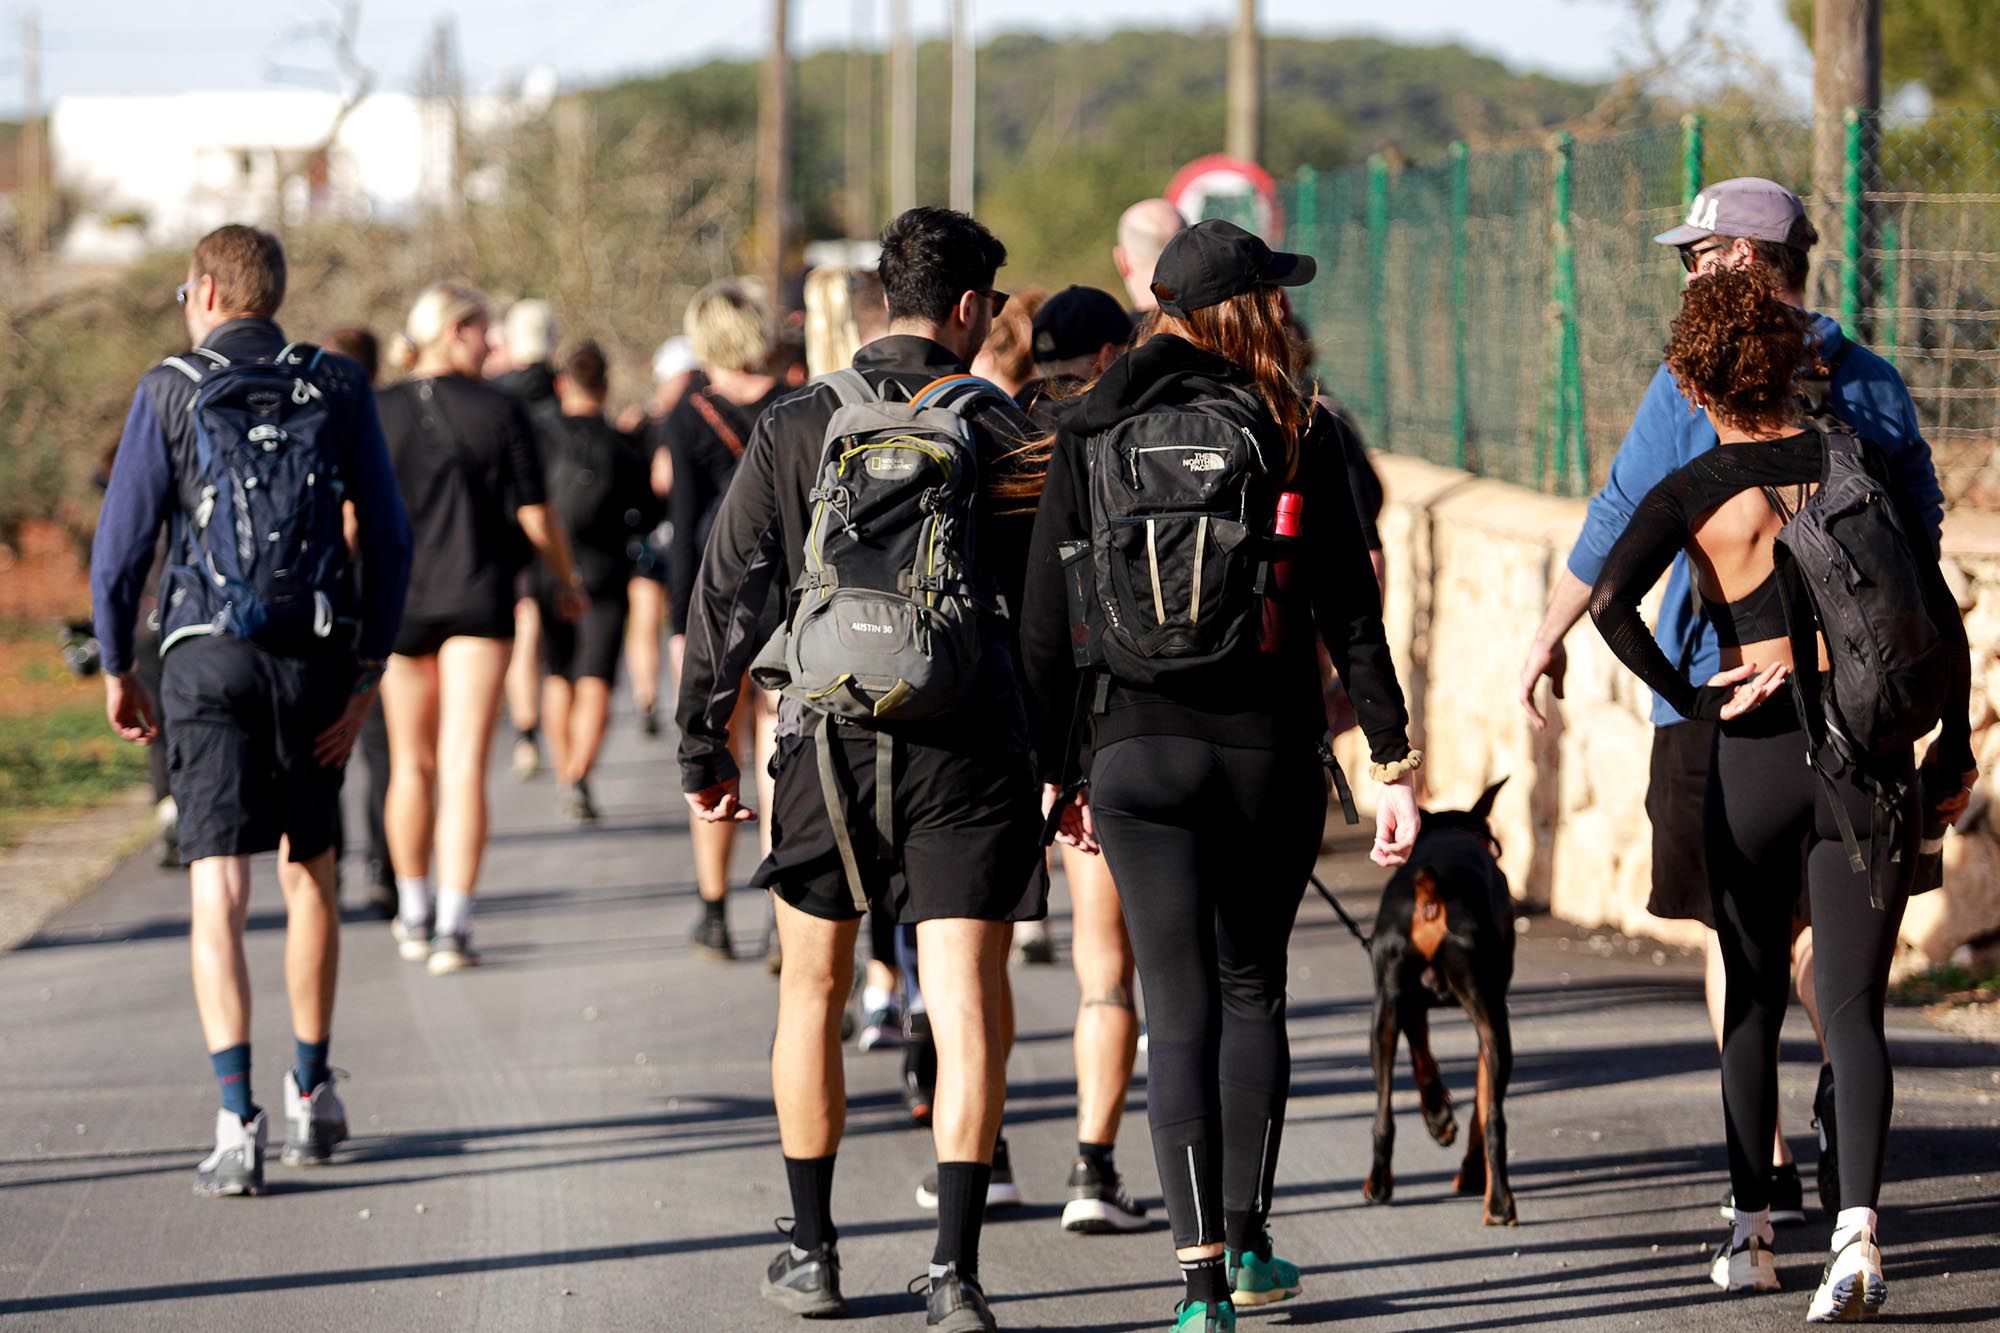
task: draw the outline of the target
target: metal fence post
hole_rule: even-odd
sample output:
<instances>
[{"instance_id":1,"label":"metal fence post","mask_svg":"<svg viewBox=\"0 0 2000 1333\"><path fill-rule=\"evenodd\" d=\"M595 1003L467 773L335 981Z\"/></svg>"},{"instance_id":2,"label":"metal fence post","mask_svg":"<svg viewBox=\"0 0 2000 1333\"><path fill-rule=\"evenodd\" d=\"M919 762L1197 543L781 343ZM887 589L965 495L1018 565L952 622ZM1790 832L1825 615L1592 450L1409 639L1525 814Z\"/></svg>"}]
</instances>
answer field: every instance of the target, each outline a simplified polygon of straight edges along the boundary
<instances>
[{"instance_id":1,"label":"metal fence post","mask_svg":"<svg viewBox=\"0 0 2000 1333\"><path fill-rule=\"evenodd\" d=\"M1554 225L1554 251L1552 271L1552 299L1556 320L1553 364L1554 394L1553 452L1559 490L1570 491L1575 472L1588 479L1583 420L1577 301L1577 278L1571 219L1573 196L1572 170L1574 137L1565 131L1557 135L1552 144L1553 169L1552 206ZM1545 479L1538 465L1538 486Z\"/></svg>"},{"instance_id":2,"label":"metal fence post","mask_svg":"<svg viewBox=\"0 0 2000 1333\"><path fill-rule=\"evenodd\" d=\"M1843 186L1843 265L1840 282L1840 321L1849 338L1860 338L1864 199L1864 117L1859 107L1849 107L1845 113L1845 140Z\"/></svg>"},{"instance_id":3,"label":"metal fence post","mask_svg":"<svg viewBox=\"0 0 2000 1333\"><path fill-rule=\"evenodd\" d=\"M1454 396L1452 412L1454 465L1462 471L1467 467L1469 428L1467 228L1469 208L1469 149L1464 141L1454 141L1449 145L1450 173L1450 289Z\"/></svg>"},{"instance_id":4,"label":"metal fence post","mask_svg":"<svg viewBox=\"0 0 2000 1333\"><path fill-rule=\"evenodd\" d=\"M1683 145L1682 174L1682 200L1684 205L1691 206L1703 183L1704 158L1704 117L1698 113L1691 113L1682 117Z\"/></svg>"},{"instance_id":5,"label":"metal fence post","mask_svg":"<svg viewBox=\"0 0 2000 1333\"><path fill-rule=\"evenodd\" d=\"M1389 219L1388 196L1388 164L1385 156L1377 153L1368 159L1367 227L1369 260L1369 354L1371 435L1377 448L1388 449L1391 445L1388 401L1386 331L1386 262Z\"/></svg>"},{"instance_id":6,"label":"metal fence post","mask_svg":"<svg viewBox=\"0 0 2000 1333\"><path fill-rule=\"evenodd\" d=\"M1898 364L1899 321L1899 267L1901 242L1900 227L1893 217L1884 222L1882 230L1882 253L1880 270L1882 293L1878 306L1880 313L1879 344L1883 356L1893 366Z\"/></svg>"}]
</instances>

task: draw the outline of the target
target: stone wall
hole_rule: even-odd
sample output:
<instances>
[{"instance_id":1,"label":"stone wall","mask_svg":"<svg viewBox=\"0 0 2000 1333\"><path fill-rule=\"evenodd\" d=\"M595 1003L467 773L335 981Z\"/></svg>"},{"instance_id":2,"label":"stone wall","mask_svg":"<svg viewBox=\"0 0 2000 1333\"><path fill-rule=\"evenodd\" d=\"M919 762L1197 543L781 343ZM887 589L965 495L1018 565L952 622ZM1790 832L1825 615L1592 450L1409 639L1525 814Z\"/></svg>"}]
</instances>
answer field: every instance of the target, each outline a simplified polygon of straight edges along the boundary
<instances>
[{"instance_id":1,"label":"stone wall","mask_svg":"<svg viewBox=\"0 0 2000 1333\"><path fill-rule=\"evenodd\" d=\"M1385 617L1411 707L1416 743L1426 751L1425 800L1441 808L1464 806L1494 779L1509 779L1496 807L1496 828L1515 896L1568 921L1689 946L1702 942L1698 924L1657 920L1644 911L1650 882L1650 826L1644 808L1651 740L1648 692L1613 657L1587 621L1571 632L1565 698L1554 702L1548 731L1534 732L1515 699L1521 660L1582 520L1583 501L1560 500L1403 457L1376 457L1389 499L1380 524L1388 566ZM1903 926L1904 967L1940 962L2000 928L2000 840L1993 828L1993 797L2000 792L2000 515L1953 514L1946 527L1947 574L1959 594L1973 648L1974 743L1983 770L1965 831L1946 840L1946 887L1912 901ZM1364 800L1367 796L1365 744L1351 732L1340 742L1340 755Z\"/></svg>"}]
</instances>

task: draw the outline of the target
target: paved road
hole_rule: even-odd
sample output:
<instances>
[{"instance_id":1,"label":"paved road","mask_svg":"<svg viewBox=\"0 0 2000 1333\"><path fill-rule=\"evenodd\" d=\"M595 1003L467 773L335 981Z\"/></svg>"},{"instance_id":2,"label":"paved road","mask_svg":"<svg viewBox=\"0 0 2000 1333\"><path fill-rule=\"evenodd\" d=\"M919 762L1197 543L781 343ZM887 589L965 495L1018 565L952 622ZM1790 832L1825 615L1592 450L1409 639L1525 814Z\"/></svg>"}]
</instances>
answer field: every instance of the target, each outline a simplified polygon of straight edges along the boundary
<instances>
[{"instance_id":1,"label":"paved road","mask_svg":"<svg viewBox=\"0 0 2000 1333\"><path fill-rule=\"evenodd\" d=\"M398 962L380 925L351 919L334 1053L358 1136L342 1165L306 1173L272 1165L267 1199L205 1203L188 1190L214 1106L186 980L184 881L137 860L0 964L0 1314L25 1327L786 1329L753 1295L785 1201L764 1059L775 994L759 965L716 966L689 957L682 941L694 901L665 745L615 737L600 785L607 826L580 834L559 823L550 786L496 781L498 834L478 924L489 967L445 980ZM1523 943L1513 1004L1519 1053L1510 1111L1519 1230L1482 1229L1476 1203L1447 1195L1456 1156L1428 1142L1403 1089L1397 1203L1377 1209L1360 1200L1373 1098L1362 1044L1368 1005L1359 951L1316 901L1297 938L1292 989L1296 1089L1273 1230L1307 1271L1307 1295L1264 1321L1273 1327L1731 1329L1800 1321L1827 1231L1818 1222L1780 1235L1782 1295L1728 1302L1702 1284L1723 1181L1715 1066L1691 960L1598 947L1539 918ZM984 1269L1007 1328L1164 1329L1176 1281L1167 1237L1069 1238L1055 1225L1074 1132L1068 1026L1076 995L1066 967L1017 972L1021 1011L1008 1132L1029 1205L988 1225ZM1892 1312L1915 1323L2000 1321L1997 1050L1896 1018L1899 1095L1887 1201ZM920 1327L906 1283L928 1260L930 1221L910 1199L929 1148L902 1120L892 1054L850 1058L854 1107L836 1201L856 1329ZM290 1038L278 981L282 918L266 871L251 920L258 1092L273 1099ZM1800 1024L1787 1045L1785 1115L1803 1143L1815 1060ZM1472 1043L1463 1019L1440 1018L1436 1046L1452 1086L1469 1095ZM1357 910L1371 908L1377 874L1350 852L1323 865ZM1134 1186L1158 1200L1137 1094L1122 1153ZM763 905L744 895L732 907L738 932L756 935Z\"/></svg>"}]
</instances>

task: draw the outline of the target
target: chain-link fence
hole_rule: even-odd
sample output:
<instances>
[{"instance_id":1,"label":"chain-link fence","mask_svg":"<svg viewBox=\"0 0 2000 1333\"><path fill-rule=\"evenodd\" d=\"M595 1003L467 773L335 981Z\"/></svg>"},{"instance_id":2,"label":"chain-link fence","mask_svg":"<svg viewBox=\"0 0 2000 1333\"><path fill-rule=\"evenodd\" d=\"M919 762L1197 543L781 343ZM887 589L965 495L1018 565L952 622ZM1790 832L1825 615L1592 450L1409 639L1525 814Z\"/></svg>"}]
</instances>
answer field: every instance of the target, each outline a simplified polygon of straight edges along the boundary
<instances>
[{"instance_id":1,"label":"chain-link fence","mask_svg":"<svg viewBox=\"0 0 2000 1333\"><path fill-rule=\"evenodd\" d=\"M1815 136L1809 122L1703 118L1584 141L1560 134L1544 146L1506 150L1453 150L1444 163L1395 168L1383 159L1333 173L1304 172L1283 190L1287 247L1316 255L1321 277L1299 294L1325 388L1345 404L1373 444L1561 494L1585 494L1601 480L1658 362L1682 280L1680 266L1649 239L1677 223L1701 183L1742 175L1768 176L1802 191L1821 234L1810 295L1905 376L1951 503L2000 509L2000 111L1952 111L1907 124L1853 116Z\"/></svg>"}]
</instances>

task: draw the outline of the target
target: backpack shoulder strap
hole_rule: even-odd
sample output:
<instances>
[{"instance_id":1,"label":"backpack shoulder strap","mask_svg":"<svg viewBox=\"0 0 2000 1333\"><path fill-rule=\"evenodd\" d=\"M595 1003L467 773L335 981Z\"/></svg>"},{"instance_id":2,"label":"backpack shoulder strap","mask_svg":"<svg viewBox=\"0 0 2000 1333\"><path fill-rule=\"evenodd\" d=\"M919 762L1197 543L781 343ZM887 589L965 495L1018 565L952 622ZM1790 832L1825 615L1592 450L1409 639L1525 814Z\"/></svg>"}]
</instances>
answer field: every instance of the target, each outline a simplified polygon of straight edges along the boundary
<instances>
[{"instance_id":1,"label":"backpack shoulder strap","mask_svg":"<svg viewBox=\"0 0 2000 1333\"><path fill-rule=\"evenodd\" d=\"M201 384L208 370L227 368L231 363L228 358L210 349L203 347L194 347L185 357L177 355L165 357L161 364L174 369L187 377L196 385ZM197 366L191 358L198 358L206 362L207 366Z\"/></svg>"},{"instance_id":2,"label":"backpack shoulder strap","mask_svg":"<svg viewBox=\"0 0 2000 1333\"><path fill-rule=\"evenodd\" d=\"M812 382L831 388L841 406L857 406L881 401L881 396L861 372L850 366L831 371L819 377Z\"/></svg>"},{"instance_id":3,"label":"backpack shoulder strap","mask_svg":"<svg viewBox=\"0 0 2000 1333\"><path fill-rule=\"evenodd\" d=\"M712 400L708 390L701 390L692 395L689 400L692 407L697 412L735 458L742 458L746 445L739 432L730 424L725 415Z\"/></svg>"},{"instance_id":4,"label":"backpack shoulder strap","mask_svg":"<svg viewBox=\"0 0 2000 1333\"><path fill-rule=\"evenodd\" d=\"M1013 401L1000 387L989 380L967 373L957 373L937 378L917 391L910 399L911 406L916 409L939 406L955 410L964 402L981 395L990 395Z\"/></svg>"}]
</instances>

